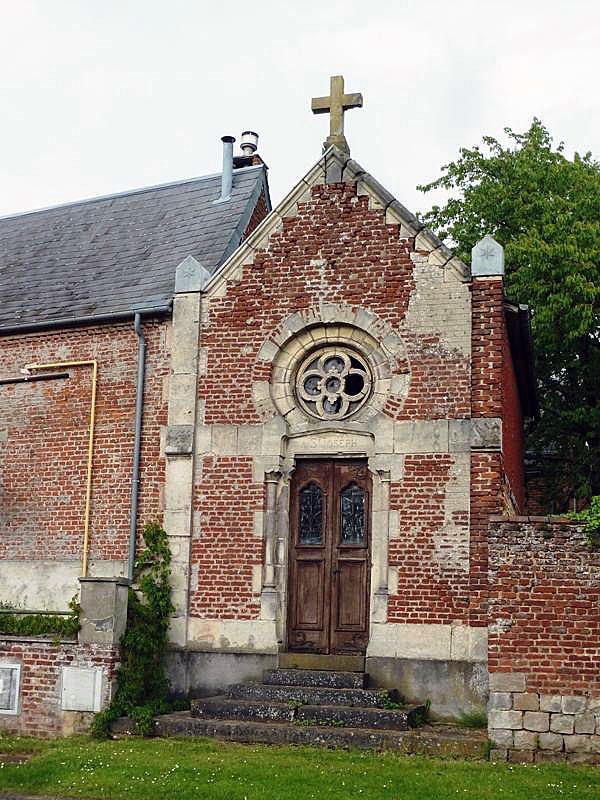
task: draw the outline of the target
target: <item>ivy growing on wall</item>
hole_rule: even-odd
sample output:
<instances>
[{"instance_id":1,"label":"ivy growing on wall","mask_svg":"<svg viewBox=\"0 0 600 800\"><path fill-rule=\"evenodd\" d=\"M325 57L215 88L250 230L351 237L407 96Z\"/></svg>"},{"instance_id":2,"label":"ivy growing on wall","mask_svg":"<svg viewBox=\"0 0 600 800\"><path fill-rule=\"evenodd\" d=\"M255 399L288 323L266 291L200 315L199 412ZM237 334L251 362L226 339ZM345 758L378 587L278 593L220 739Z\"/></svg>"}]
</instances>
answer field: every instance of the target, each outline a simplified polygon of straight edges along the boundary
<instances>
[{"instance_id":1,"label":"ivy growing on wall","mask_svg":"<svg viewBox=\"0 0 600 800\"><path fill-rule=\"evenodd\" d=\"M152 522L144 526L143 535L145 548L137 557L134 567L134 583L138 586L129 589L128 608L126 631L121 639L121 665L118 672L118 684L114 699L105 710L96 715L92 724L92 733L100 738L109 736L111 722L122 716L128 716L136 722L138 733L145 735L150 734L154 715L170 710L167 700L168 683L164 668L169 618L174 609L171 600L171 555L166 532L158 523Z\"/></svg>"}]
</instances>

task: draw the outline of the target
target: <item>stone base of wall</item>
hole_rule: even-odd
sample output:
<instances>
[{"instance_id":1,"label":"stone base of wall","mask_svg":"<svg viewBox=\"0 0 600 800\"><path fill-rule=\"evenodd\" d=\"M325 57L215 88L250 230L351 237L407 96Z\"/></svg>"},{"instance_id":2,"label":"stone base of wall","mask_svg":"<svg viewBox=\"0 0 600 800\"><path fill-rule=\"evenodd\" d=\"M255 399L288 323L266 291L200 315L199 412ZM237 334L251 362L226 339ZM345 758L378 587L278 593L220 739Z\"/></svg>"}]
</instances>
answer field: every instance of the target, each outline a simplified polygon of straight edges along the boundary
<instances>
[{"instance_id":1,"label":"stone base of wall","mask_svg":"<svg viewBox=\"0 0 600 800\"><path fill-rule=\"evenodd\" d=\"M428 699L431 701L431 711L435 716L453 718L464 712L485 711L488 695L488 677L486 662L477 662L446 660L408 659L380 657L367 657L366 668L371 686L385 688L397 688L408 702L423 702Z\"/></svg>"},{"instance_id":2,"label":"stone base of wall","mask_svg":"<svg viewBox=\"0 0 600 800\"><path fill-rule=\"evenodd\" d=\"M0 667L8 684L8 676L19 672L18 692L9 692L6 685L0 692L2 703L0 710L0 730L23 735L66 735L87 730L95 712L110 701L119 654L117 647L95 644L81 644L76 641L57 641L49 637L24 637L3 635L0 639Z\"/></svg>"},{"instance_id":3,"label":"stone base of wall","mask_svg":"<svg viewBox=\"0 0 600 800\"><path fill-rule=\"evenodd\" d=\"M251 681L258 682L262 681L263 671L277 667L277 654L246 653L182 650L170 650L167 656L167 674L172 692L177 695L196 697L220 693L233 683Z\"/></svg>"},{"instance_id":4,"label":"stone base of wall","mask_svg":"<svg viewBox=\"0 0 600 800\"><path fill-rule=\"evenodd\" d=\"M568 761L588 763L600 763L600 697L553 694L544 694L527 690L527 675L520 673L491 673L490 680L489 713L488 718L490 740L495 744L491 754L492 760L508 760L514 762Z\"/></svg>"}]
</instances>

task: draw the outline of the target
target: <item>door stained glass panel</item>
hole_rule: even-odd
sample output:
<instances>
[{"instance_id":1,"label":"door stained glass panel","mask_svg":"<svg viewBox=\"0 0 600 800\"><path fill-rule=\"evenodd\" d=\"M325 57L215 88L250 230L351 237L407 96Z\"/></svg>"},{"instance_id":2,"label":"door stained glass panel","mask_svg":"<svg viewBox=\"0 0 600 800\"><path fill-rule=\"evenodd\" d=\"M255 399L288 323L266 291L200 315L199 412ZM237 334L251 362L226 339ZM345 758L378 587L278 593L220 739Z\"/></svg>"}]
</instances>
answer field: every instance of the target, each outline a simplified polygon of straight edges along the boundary
<instances>
[{"instance_id":1,"label":"door stained glass panel","mask_svg":"<svg viewBox=\"0 0 600 800\"><path fill-rule=\"evenodd\" d=\"M306 545L320 545L323 541L323 494L319 486L315 483L311 483L300 491L299 506L299 543Z\"/></svg>"},{"instance_id":2,"label":"door stained glass panel","mask_svg":"<svg viewBox=\"0 0 600 800\"><path fill-rule=\"evenodd\" d=\"M365 491L353 482L341 492L341 544L365 546Z\"/></svg>"}]
</instances>

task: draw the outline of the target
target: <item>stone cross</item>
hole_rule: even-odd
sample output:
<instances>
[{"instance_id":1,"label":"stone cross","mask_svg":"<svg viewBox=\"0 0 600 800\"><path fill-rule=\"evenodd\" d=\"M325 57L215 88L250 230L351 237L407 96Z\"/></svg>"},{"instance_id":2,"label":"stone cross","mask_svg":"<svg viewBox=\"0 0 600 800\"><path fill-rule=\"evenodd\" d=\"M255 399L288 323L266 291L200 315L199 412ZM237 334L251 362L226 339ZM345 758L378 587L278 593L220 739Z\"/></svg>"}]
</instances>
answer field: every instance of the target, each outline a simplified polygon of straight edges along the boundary
<instances>
[{"instance_id":1,"label":"stone cross","mask_svg":"<svg viewBox=\"0 0 600 800\"><path fill-rule=\"evenodd\" d=\"M330 113L330 133L324 144L324 150L333 145L349 155L349 147L344 134L344 112L352 108L362 107L363 103L362 93L344 94L344 76L331 76L330 81L330 96L313 98L311 106L313 113L317 114L324 113Z\"/></svg>"}]
</instances>

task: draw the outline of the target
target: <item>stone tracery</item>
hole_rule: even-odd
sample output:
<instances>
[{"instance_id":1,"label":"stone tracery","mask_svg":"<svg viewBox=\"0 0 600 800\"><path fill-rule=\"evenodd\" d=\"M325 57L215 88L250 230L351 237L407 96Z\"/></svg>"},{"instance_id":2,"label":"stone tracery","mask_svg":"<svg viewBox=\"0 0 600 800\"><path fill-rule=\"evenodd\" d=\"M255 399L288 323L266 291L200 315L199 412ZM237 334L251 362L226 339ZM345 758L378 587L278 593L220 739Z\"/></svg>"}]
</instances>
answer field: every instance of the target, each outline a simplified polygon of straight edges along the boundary
<instances>
[{"instance_id":1,"label":"stone tracery","mask_svg":"<svg viewBox=\"0 0 600 800\"><path fill-rule=\"evenodd\" d=\"M296 377L296 392L300 405L306 412L321 419L342 419L349 416L359 409L369 397L372 381L370 371L365 361L355 350L338 346L324 348L309 355L301 365Z\"/></svg>"}]
</instances>

